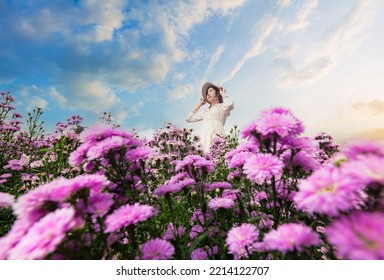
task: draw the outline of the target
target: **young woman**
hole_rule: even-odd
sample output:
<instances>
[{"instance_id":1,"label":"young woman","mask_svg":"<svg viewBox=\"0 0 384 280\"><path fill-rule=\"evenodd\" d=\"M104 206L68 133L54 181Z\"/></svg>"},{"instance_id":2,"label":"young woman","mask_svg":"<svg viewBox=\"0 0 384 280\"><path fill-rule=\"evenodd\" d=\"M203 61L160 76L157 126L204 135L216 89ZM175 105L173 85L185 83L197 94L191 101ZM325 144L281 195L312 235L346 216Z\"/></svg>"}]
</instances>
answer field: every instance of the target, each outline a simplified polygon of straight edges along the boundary
<instances>
[{"instance_id":1,"label":"young woman","mask_svg":"<svg viewBox=\"0 0 384 280\"><path fill-rule=\"evenodd\" d=\"M188 114L186 121L189 122L194 122L203 121L203 127L201 135L201 139L204 151L209 153L214 138L221 137L225 137L224 128L225 123L227 118L230 114L230 111L234 109L234 104L233 100L226 95L226 91L223 87L219 87L209 82L208 82L203 85L202 90L202 96L203 96L198 104L192 112ZM206 108L202 113L198 113L199 110L205 103L209 103L209 108Z\"/></svg>"}]
</instances>

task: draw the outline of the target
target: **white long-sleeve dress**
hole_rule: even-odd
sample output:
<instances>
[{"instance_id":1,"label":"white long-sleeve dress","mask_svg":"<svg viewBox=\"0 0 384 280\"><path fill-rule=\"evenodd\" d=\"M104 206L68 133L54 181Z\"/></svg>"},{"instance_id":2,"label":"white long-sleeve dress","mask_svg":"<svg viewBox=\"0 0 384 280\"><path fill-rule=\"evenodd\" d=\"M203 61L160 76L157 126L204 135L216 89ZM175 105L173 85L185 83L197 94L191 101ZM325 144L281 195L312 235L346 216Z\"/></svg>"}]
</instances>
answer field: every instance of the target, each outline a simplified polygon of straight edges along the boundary
<instances>
[{"instance_id":1,"label":"white long-sleeve dress","mask_svg":"<svg viewBox=\"0 0 384 280\"><path fill-rule=\"evenodd\" d=\"M230 114L230 111L234 109L234 104L233 100L228 97L223 97L223 103L220 103L205 109L202 113L196 113L192 112L188 114L186 121L189 122L194 122L203 121L203 127L201 133L201 140L204 152L209 152L214 139L218 137L225 136L224 127L227 118Z\"/></svg>"}]
</instances>

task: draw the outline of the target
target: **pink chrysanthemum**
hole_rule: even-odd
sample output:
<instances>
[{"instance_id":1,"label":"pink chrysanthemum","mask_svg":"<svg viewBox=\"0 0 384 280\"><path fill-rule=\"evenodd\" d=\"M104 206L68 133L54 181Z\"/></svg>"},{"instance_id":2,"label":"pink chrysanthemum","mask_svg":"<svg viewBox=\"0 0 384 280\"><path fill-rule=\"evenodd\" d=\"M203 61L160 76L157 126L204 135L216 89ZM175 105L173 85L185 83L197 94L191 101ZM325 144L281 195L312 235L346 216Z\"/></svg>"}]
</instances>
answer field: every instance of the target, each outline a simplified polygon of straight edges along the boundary
<instances>
[{"instance_id":1,"label":"pink chrysanthemum","mask_svg":"<svg viewBox=\"0 0 384 280\"><path fill-rule=\"evenodd\" d=\"M175 250L172 244L168 241L158 238L148 241L141 246L142 258L142 259L147 260L163 260L170 259L173 255L175 251Z\"/></svg>"},{"instance_id":2,"label":"pink chrysanthemum","mask_svg":"<svg viewBox=\"0 0 384 280\"><path fill-rule=\"evenodd\" d=\"M349 160L354 160L359 158L362 157L371 155L372 156L384 157L384 144L378 141L364 140L356 140L352 142L351 142L343 149L342 154Z\"/></svg>"},{"instance_id":3,"label":"pink chrysanthemum","mask_svg":"<svg viewBox=\"0 0 384 280\"><path fill-rule=\"evenodd\" d=\"M111 214L106 218L105 223L106 227L105 231L106 233L113 232L117 231L124 227L126 227L133 224L137 224L139 222L145 221L155 215L156 215L156 211L154 207L146 205L141 205L138 203L131 205L125 205L117 209Z\"/></svg>"},{"instance_id":4,"label":"pink chrysanthemum","mask_svg":"<svg viewBox=\"0 0 384 280\"><path fill-rule=\"evenodd\" d=\"M384 214L380 212L355 212L348 216L344 216L334 222L326 228L326 234L329 241L335 248L338 256L345 259L351 259L360 260L364 259L369 260L375 260L384 259Z\"/></svg>"},{"instance_id":5,"label":"pink chrysanthemum","mask_svg":"<svg viewBox=\"0 0 384 280\"><path fill-rule=\"evenodd\" d=\"M171 223L169 224L168 224L167 228L162 237L163 239L168 240L175 240L176 238L181 236L185 234L186 232L186 228L182 226L180 226L177 228Z\"/></svg>"},{"instance_id":6,"label":"pink chrysanthemum","mask_svg":"<svg viewBox=\"0 0 384 280\"><path fill-rule=\"evenodd\" d=\"M265 180L268 184L274 175L278 179L282 174L284 166L283 162L278 158L270 154L257 154L250 157L245 163L243 168L246 175L249 180L255 183L262 184Z\"/></svg>"},{"instance_id":7,"label":"pink chrysanthemum","mask_svg":"<svg viewBox=\"0 0 384 280\"><path fill-rule=\"evenodd\" d=\"M210 161L201 156L197 155L189 155L184 158L184 159L177 163L175 170L178 171L176 172L181 171L186 168L191 169L194 167L201 170L204 169L208 172L212 172L214 167L214 164Z\"/></svg>"},{"instance_id":8,"label":"pink chrysanthemum","mask_svg":"<svg viewBox=\"0 0 384 280\"><path fill-rule=\"evenodd\" d=\"M301 181L298 186L299 190L294 197L294 201L297 205L298 208L311 213L319 213L334 216L338 215L340 211L345 211L355 208L356 202L362 198L357 194L363 187L360 181L353 178L347 174L343 173L341 169L331 166L327 166L318 170L306 179Z\"/></svg>"},{"instance_id":9,"label":"pink chrysanthemum","mask_svg":"<svg viewBox=\"0 0 384 280\"><path fill-rule=\"evenodd\" d=\"M90 127L86 129L81 133L80 138L81 142L83 142L94 143L113 136L118 136L129 139L133 138L134 134L121 129L117 129L110 125L101 124L97 124L97 125Z\"/></svg>"},{"instance_id":10,"label":"pink chrysanthemum","mask_svg":"<svg viewBox=\"0 0 384 280\"><path fill-rule=\"evenodd\" d=\"M112 136L95 143L91 146L87 152L87 159L89 160L93 160L98 159L105 156L109 151L121 149L126 147L130 143L130 139L128 139L118 136Z\"/></svg>"},{"instance_id":11,"label":"pink chrysanthemum","mask_svg":"<svg viewBox=\"0 0 384 280\"><path fill-rule=\"evenodd\" d=\"M260 133L265 137L270 137L275 133L279 136L283 138L296 136L304 131L304 127L302 123L294 116L290 110L278 107L276 108L267 109L261 112L261 116L257 121L257 127Z\"/></svg>"},{"instance_id":12,"label":"pink chrysanthemum","mask_svg":"<svg viewBox=\"0 0 384 280\"><path fill-rule=\"evenodd\" d=\"M114 203L113 196L109 193L97 193L95 194L90 196L88 200L87 209L87 211L97 217L101 217L105 215L110 209L110 208Z\"/></svg>"},{"instance_id":13,"label":"pink chrysanthemum","mask_svg":"<svg viewBox=\"0 0 384 280\"><path fill-rule=\"evenodd\" d=\"M213 182L215 183L209 184L204 185L205 192L206 191L213 191L217 189L230 189L232 187L230 183L226 182Z\"/></svg>"},{"instance_id":14,"label":"pink chrysanthemum","mask_svg":"<svg viewBox=\"0 0 384 280\"><path fill-rule=\"evenodd\" d=\"M101 190L110 183L104 175L84 174L71 179L59 178L51 182L34 189L19 197L13 206L14 212L19 218L31 219L32 221L36 221L49 212L46 208L47 203L52 205L52 203L63 202L77 192L83 189L90 189L96 192Z\"/></svg>"},{"instance_id":15,"label":"pink chrysanthemum","mask_svg":"<svg viewBox=\"0 0 384 280\"><path fill-rule=\"evenodd\" d=\"M355 160L349 161L344 163L342 167L346 174L360 180L366 184L374 183L378 183L384 185L384 157L380 157L375 155L368 155L366 156L362 156Z\"/></svg>"},{"instance_id":16,"label":"pink chrysanthemum","mask_svg":"<svg viewBox=\"0 0 384 280\"><path fill-rule=\"evenodd\" d=\"M75 150L71 153L68 160L69 164L73 167L78 167L86 160L86 156L88 151L91 146L87 143L83 143Z\"/></svg>"},{"instance_id":17,"label":"pink chrysanthemum","mask_svg":"<svg viewBox=\"0 0 384 280\"><path fill-rule=\"evenodd\" d=\"M234 255L238 259L242 257L248 257L249 253L253 253L254 249L253 247L257 240L259 232L255 226L251 224L245 223L238 227L234 227L228 232L226 240L226 244L228 245L229 253Z\"/></svg>"},{"instance_id":18,"label":"pink chrysanthemum","mask_svg":"<svg viewBox=\"0 0 384 280\"><path fill-rule=\"evenodd\" d=\"M27 233L13 249L9 253L8 258L11 259L21 260L32 259L43 259L48 254L54 251L66 236L66 233L72 229L76 224L74 219L75 211L73 208L61 208L47 215L33 225Z\"/></svg>"},{"instance_id":19,"label":"pink chrysanthemum","mask_svg":"<svg viewBox=\"0 0 384 280\"><path fill-rule=\"evenodd\" d=\"M127 151L125 155L125 158L129 161L133 162L138 161L144 161L148 159L155 154L155 150L151 148L147 147L143 146L145 147L138 147Z\"/></svg>"},{"instance_id":20,"label":"pink chrysanthemum","mask_svg":"<svg viewBox=\"0 0 384 280\"><path fill-rule=\"evenodd\" d=\"M228 163L228 168L242 168L245 163L250 157L254 155L254 153L248 152L240 152L236 154L235 154Z\"/></svg>"},{"instance_id":21,"label":"pink chrysanthemum","mask_svg":"<svg viewBox=\"0 0 384 280\"><path fill-rule=\"evenodd\" d=\"M208 253L202 248L198 248L194 250L193 250L191 254L191 260L207 260L208 258Z\"/></svg>"},{"instance_id":22,"label":"pink chrysanthemum","mask_svg":"<svg viewBox=\"0 0 384 280\"><path fill-rule=\"evenodd\" d=\"M235 203L232 199L226 198L220 198L216 197L216 198L211 199L208 204L208 207L214 210L218 210L220 208L229 209L234 207Z\"/></svg>"},{"instance_id":23,"label":"pink chrysanthemum","mask_svg":"<svg viewBox=\"0 0 384 280\"><path fill-rule=\"evenodd\" d=\"M302 251L304 247L317 246L321 244L321 240L317 233L313 231L310 227L300 224L290 223L292 224L285 224L278 226L276 230L272 230L265 235L263 240L266 247L270 250L277 250L283 253L296 250L298 251Z\"/></svg>"},{"instance_id":24,"label":"pink chrysanthemum","mask_svg":"<svg viewBox=\"0 0 384 280\"><path fill-rule=\"evenodd\" d=\"M175 183L176 184L171 184L159 185L157 189L154 191L154 195L162 196L163 195L172 193L176 193L180 191L183 188L181 184Z\"/></svg>"},{"instance_id":25,"label":"pink chrysanthemum","mask_svg":"<svg viewBox=\"0 0 384 280\"><path fill-rule=\"evenodd\" d=\"M10 194L2 192L0 192L0 208L5 208L9 207L13 205L15 200L14 196Z\"/></svg>"}]
</instances>

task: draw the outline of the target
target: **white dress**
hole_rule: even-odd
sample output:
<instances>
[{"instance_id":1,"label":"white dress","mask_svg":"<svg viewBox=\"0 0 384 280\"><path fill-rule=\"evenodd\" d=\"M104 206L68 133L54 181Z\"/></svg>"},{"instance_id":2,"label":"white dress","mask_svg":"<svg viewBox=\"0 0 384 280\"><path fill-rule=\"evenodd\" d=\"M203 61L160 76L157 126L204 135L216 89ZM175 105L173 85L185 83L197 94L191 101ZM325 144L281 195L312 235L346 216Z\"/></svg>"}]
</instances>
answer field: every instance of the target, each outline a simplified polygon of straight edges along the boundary
<instances>
[{"instance_id":1,"label":"white dress","mask_svg":"<svg viewBox=\"0 0 384 280\"><path fill-rule=\"evenodd\" d=\"M201 134L201 141L203 146L203 150L207 153L210 149L213 143L213 139L225 136L224 127L226 120L226 118L230 115L230 111L234 109L234 104L233 100L227 97L223 97L223 103L220 103L205 109L202 113L196 113L192 112L188 114L186 121L189 122L194 122L203 121L203 126Z\"/></svg>"}]
</instances>

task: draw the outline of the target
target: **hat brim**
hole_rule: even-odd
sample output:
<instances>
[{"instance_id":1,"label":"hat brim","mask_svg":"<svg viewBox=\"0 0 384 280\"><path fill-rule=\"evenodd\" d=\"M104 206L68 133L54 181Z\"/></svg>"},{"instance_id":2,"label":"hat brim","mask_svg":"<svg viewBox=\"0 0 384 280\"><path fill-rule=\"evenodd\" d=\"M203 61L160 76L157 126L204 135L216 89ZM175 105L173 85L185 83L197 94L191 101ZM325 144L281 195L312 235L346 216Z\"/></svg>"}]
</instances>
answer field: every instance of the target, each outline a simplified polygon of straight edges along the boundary
<instances>
[{"instance_id":1,"label":"hat brim","mask_svg":"<svg viewBox=\"0 0 384 280\"><path fill-rule=\"evenodd\" d=\"M220 88L217 86L209 82L207 82L203 85L202 90L202 97L209 103L207 100L207 92L210 87L214 88L215 90L220 91Z\"/></svg>"}]
</instances>

